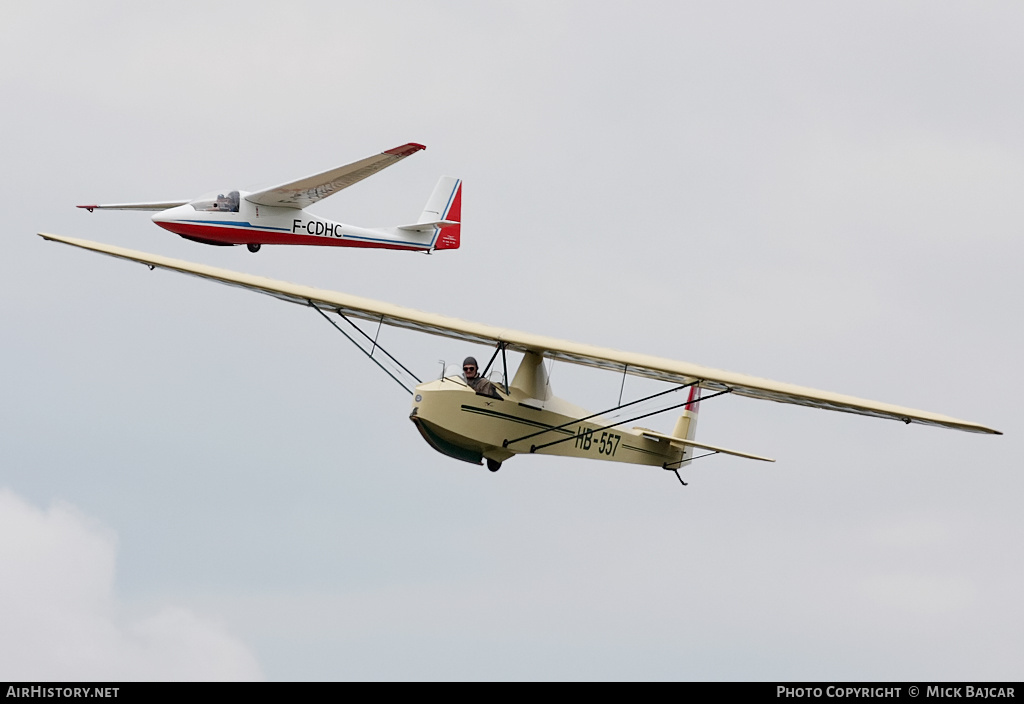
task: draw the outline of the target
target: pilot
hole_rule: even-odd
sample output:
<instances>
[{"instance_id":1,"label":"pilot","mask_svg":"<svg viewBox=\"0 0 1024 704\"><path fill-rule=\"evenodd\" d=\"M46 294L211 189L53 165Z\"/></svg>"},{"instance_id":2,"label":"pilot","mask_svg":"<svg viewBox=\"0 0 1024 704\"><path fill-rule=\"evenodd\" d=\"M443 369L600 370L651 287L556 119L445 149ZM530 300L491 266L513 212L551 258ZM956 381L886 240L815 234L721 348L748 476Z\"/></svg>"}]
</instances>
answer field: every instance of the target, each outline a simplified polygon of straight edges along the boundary
<instances>
[{"instance_id":1,"label":"pilot","mask_svg":"<svg viewBox=\"0 0 1024 704\"><path fill-rule=\"evenodd\" d=\"M226 196L223 194L218 194L214 209L223 212L239 212L240 195L238 191L231 191Z\"/></svg>"},{"instance_id":2,"label":"pilot","mask_svg":"<svg viewBox=\"0 0 1024 704\"><path fill-rule=\"evenodd\" d=\"M471 356L464 359L463 366L464 377L467 383L477 394L498 399L502 398L498 393L494 385L487 379L478 374L478 365L477 360Z\"/></svg>"}]
</instances>

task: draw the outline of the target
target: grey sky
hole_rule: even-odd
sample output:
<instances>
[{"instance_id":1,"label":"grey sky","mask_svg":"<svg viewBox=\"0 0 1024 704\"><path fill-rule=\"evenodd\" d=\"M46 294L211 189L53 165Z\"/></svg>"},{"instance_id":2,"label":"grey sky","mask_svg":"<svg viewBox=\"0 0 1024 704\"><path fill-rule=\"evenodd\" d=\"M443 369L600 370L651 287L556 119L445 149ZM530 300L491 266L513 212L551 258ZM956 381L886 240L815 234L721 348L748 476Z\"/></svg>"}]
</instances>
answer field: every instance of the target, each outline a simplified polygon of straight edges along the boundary
<instances>
[{"instance_id":1,"label":"grey sky","mask_svg":"<svg viewBox=\"0 0 1024 704\"><path fill-rule=\"evenodd\" d=\"M1024 9L1017 3L309 3L272 3L22 4L7 8L0 28L2 195L9 222L0 260L2 347L0 573L25 576L1 581L0 673L12 678L182 678L1019 679L1024 676L1020 397L1024 140L1021 135ZM684 490L668 472L552 458L514 458L497 475L436 455L407 422L407 398L314 314L271 299L42 242L38 230L92 239L549 335L684 360L934 411L989 424L1007 435L987 437L726 397L703 406L698 439L779 458L771 467L720 456L694 464ZM347 223L379 227L414 219L441 173L465 179L463 249L427 257L396 252L267 247L257 254L184 242L133 213L76 211L75 203L187 198L218 188L267 185L360 158L411 140L428 149L310 210ZM478 349L387 330L382 340L424 377ZM597 410L616 401L619 377L555 365L555 393ZM655 387L629 379L626 396ZM671 429L671 413L651 427Z\"/></svg>"}]
</instances>

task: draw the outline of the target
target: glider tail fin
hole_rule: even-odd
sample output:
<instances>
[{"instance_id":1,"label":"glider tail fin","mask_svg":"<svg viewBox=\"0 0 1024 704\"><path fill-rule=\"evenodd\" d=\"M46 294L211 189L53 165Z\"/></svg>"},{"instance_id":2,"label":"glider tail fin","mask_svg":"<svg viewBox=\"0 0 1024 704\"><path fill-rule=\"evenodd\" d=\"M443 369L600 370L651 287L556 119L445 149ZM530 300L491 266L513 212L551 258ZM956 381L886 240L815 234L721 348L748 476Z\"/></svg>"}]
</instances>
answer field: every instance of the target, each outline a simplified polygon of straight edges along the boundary
<instances>
[{"instance_id":1,"label":"glider tail fin","mask_svg":"<svg viewBox=\"0 0 1024 704\"><path fill-rule=\"evenodd\" d=\"M697 426L700 391L699 385L690 386L688 401L681 416L678 419L672 435L676 437L694 441ZM694 451L694 447L686 446L683 451L680 461L680 467L687 466L692 458Z\"/></svg>"},{"instance_id":2,"label":"glider tail fin","mask_svg":"<svg viewBox=\"0 0 1024 704\"><path fill-rule=\"evenodd\" d=\"M442 176L437 183L417 222L423 224L435 223L441 228L434 248L439 250L446 249L456 249L460 247L461 220L462 180L453 177Z\"/></svg>"}]
</instances>

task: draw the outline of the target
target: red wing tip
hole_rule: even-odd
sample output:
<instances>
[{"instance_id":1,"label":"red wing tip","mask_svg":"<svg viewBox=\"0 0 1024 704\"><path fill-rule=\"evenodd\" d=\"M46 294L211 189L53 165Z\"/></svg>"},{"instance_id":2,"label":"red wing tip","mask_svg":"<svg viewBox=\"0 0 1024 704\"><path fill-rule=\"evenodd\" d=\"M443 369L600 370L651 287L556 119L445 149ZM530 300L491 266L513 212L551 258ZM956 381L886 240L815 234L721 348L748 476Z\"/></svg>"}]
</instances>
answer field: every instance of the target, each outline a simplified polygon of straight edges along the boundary
<instances>
[{"instance_id":1,"label":"red wing tip","mask_svg":"<svg viewBox=\"0 0 1024 704\"><path fill-rule=\"evenodd\" d=\"M391 149L385 151L382 153L399 156L408 156L418 151L427 149L424 145L416 143L407 143L407 144Z\"/></svg>"},{"instance_id":2,"label":"red wing tip","mask_svg":"<svg viewBox=\"0 0 1024 704\"><path fill-rule=\"evenodd\" d=\"M91 212L96 208L99 206L94 204L92 205L78 205L75 207L79 208L86 209L90 212Z\"/></svg>"}]
</instances>

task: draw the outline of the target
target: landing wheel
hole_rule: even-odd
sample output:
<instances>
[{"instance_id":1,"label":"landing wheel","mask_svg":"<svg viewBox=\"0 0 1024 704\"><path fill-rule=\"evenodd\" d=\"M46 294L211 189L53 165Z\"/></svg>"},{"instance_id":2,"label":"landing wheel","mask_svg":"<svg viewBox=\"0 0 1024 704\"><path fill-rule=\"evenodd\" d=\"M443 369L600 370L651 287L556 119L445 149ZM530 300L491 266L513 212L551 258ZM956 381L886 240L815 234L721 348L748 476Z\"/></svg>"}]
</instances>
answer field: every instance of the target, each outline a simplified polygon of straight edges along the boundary
<instances>
[{"instance_id":1,"label":"landing wheel","mask_svg":"<svg viewBox=\"0 0 1024 704\"><path fill-rule=\"evenodd\" d=\"M502 463L489 458L487 458L486 462L488 470L492 472L497 472L501 467Z\"/></svg>"},{"instance_id":2,"label":"landing wheel","mask_svg":"<svg viewBox=\"0 0 1024 704\"><path fill-rule=\"evenodd\" d=\"M262 245L258 243L247 243L247 248L251 253L255 253L259 251Z\"/></svg>"}]
</instances>

